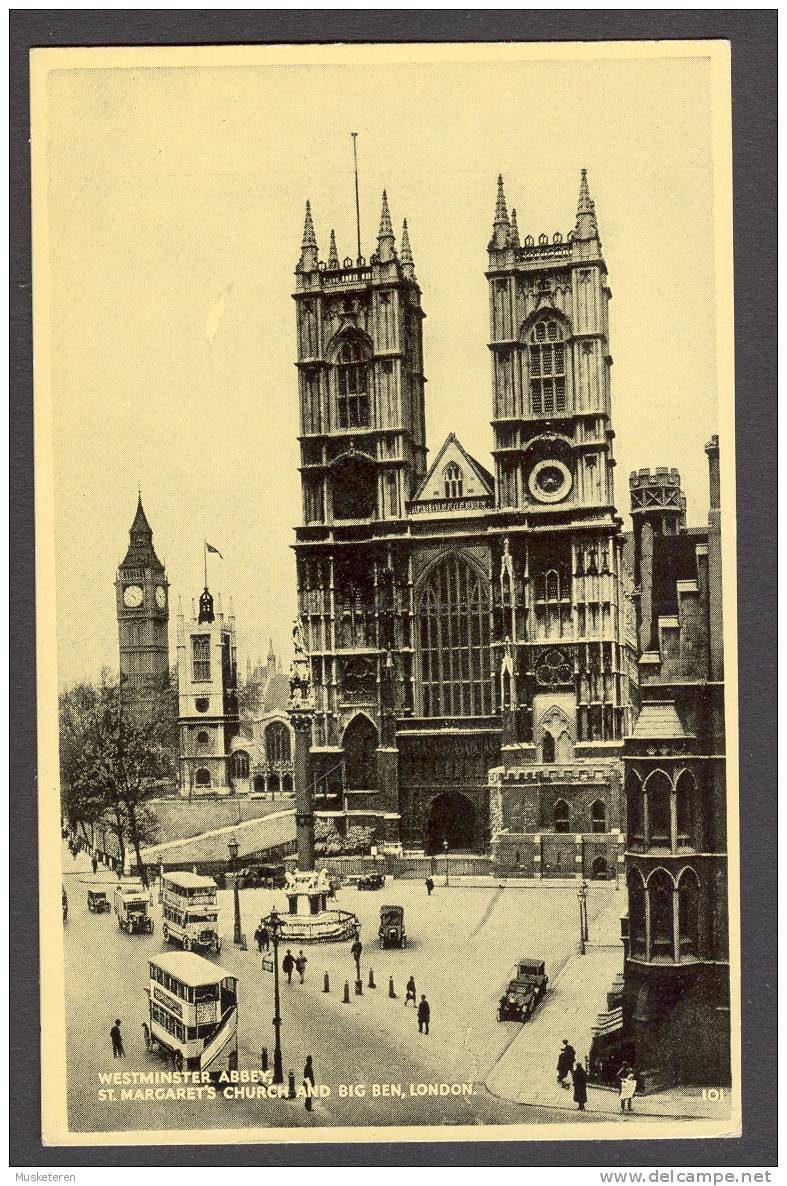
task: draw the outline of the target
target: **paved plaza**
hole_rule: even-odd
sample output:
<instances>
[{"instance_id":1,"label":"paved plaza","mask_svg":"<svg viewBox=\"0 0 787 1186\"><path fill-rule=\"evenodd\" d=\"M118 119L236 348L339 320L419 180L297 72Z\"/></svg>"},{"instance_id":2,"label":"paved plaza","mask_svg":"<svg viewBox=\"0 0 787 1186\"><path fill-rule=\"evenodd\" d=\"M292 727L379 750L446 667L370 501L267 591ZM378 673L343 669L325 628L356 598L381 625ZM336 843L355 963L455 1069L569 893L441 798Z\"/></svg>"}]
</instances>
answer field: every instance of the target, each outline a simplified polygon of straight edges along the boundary
<instances>
[{"instance_id":1,"label":"paved plaza","mask_svg":"<svg viewBox=\"0 0 787 1186\"><path fill-rule=\"evenodd\" d=\"M300 1102L274 1099L115 1103L99 1099L99 1074L114 1069L152 1071L166 1065L144 1047L142 1025L147 1018L147 959L164 950L159 904L153 904L154 936L121 934L113 914L90 915L85 902L89 885L102 883L110 893L115 881L100 866L95 878L83 853L74 860L66 850L63 860L70 912L64 929L70 1125L81 1131L176 1128L513 1123L566 1123L568 1100L528 1091L530 1085L552 1085L559 1038L570 1037L580 1054L587 1050L596 999L602 1008L607 983L622 966L622 947L601 947L577 968L578 917L575 887L504 888L438 884L430 898L422 882L390 879L382 891L339 890L338 906L355 912L361 920L363 996L354 995L355 972L348 943L303 945L308 961L304 985L282 981L282 1038L285 1074L292 1066L299 1084L306 1055L312 1054L317 1080L331 1089L309 1114ZM219 923L224 943L218 962L240 980L239 1068L259 1069L263 1046L273 1053L273 975L263 969L252 936L261 915L287 908L282 891L245 890L240 893L243 929L250 945L246 951L233 947L233 893L219 892ZM529 1025L496 1022L496 1003L521 956L543 957L553 990ZM589 889L590 934L607 943L622 899L611 884L597 883ZM380 950L376 937L382 903L402 904L409 942L404 950ZM432 1005L430 1035L419 1035L414 1008L403 1003L409 975ZM109 1031L116 1017L121 1017L127 1058L113 1065ZM439 1097L415 1094L433 1084L456 1084L460 1094ZM570 1021L559 1002L568 995L579 1004L570 1034L561 1032ZM614 1119L615 1097L604 1100L604 1119ZM569 1119L593 1122L592 1111ZM350 985L350 1003L342 1001L345 981ZM377 988L368 988L370 969ZM323 991L327 971L331 992ZM396 997L388 996L391 977Z\"/></svg>"}]
</instances>

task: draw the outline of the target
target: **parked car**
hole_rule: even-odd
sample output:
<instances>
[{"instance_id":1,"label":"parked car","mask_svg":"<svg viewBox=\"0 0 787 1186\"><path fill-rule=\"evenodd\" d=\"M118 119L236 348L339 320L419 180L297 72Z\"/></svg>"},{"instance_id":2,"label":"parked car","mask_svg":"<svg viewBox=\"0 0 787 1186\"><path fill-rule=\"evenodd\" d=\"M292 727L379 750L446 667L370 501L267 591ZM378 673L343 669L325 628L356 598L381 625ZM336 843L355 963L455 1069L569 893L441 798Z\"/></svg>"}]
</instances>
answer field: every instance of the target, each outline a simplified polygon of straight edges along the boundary
<instances>
[{"instance_id":1,"label":"parked car","mask_svg":"<svg viewBox=\"0 0 787 1186\"><path fill-rule=\"evenodd\" d=\"M530 958L523 958L518 961L516 975L510 982L498 1005L497 1016L498 1021L514 1021L523 1023L527 1021L546 993L548 979L545 974L544 961Z\"/></svg>"},{"instance_id":2,"label":"parked car","mask_svg":"<svg viewBox=\"0 0 787 1186\"><path fill-rule=\"evenodd\" d=\"M270 888L281 889L286 885L286 871L284 865L249 865L238 871L239 888Z\"/></svg>"},{"instance_id":3,"label":"parked car","mask_svg":"<svg viewBox=\"0 0 787 1186\"><path fill-rule=\"evenodd\" d=\"M383 905L380 909L380 925L378 933L379 943L382 948L396 947L404 948L407 942L407 938L404 926L404 911L402 906L396 905Z\"/></svg>"},{"instance_id":4,"label":"parked car","mask_svg":"<svg viewBox=\"0 0 787 1186\"><path fill-rule=\"evenodd\" d=\"M385 874L374 873L359 878L357 884L358 890L377 890L384 887L386 879Z\"/></svg>"},{"instance_id":5,"label":"parked car","mask_svg":"<svg viewBox=\"0 0 787 1186\"><path fill-rule=\"evenodd\" d=\"M92 913L98 913L109 912L112 908L105 891L89 889L87 895L87 900L88 910Z\"/></svg>"}]
</instances>

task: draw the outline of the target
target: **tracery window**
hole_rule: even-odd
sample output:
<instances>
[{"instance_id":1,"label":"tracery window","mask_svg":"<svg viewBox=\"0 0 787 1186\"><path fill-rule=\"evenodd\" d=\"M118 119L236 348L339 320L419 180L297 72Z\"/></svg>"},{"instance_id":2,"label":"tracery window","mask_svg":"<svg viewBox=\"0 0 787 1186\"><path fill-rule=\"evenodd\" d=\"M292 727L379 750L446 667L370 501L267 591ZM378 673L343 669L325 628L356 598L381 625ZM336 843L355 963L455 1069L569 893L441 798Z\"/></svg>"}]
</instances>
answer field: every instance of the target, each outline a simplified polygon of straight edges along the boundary
<instances>
[{"instance_id":1,"label":"tracery window","mask_svg":"<svg viewBox=\"0 0 787 1186\"><path fill-rule=\"evenodd\" d=\"M532 328L528 336L528 357L529 367L531 412L535 414L546 414L566 411L566 380L564 331L562 325L555 318L541 318Z\"/></svg>"},{"instance_id":2,"label":"tracery window","mask_svg":"<svg viewBox=\"0 0 787 1186\"><path fill-rule=\"evenodd\" d=\"M461 498L463 493L463 476L460 468L455 462L451 462L445 467L444 474L444 480L445 498L450 499Z\"/></svg>"},{"instance_id":3,"label":"tracery window","mask_svg":"<svg viewBox=\"0 0 787 1186\"><path fill-rule=\"evenodd\" d=\"M368 427L370 418L369 413L368 370L364 353L360 344L356 341L350 339L342 343L337 356L337 397L338 423L340 428Z\"/></svg>"},{"instance_id":4,"label":"tracery window","mask_svg":"<svg viewBox=\"0 0 787 1186\"><path fill-rule=\"evenodd\" d=\"M206 682L211 680L210 663L210 635L194 635L192 639L193 682Z\"/></svg>"},{"instance_id":5,"label":"tracery window","mask_svg":"<svg viewBox=\"0 0 787 1186\"><path fill-rule=\"evenodd\" d=\"M236 778L247 778L249 775L249 757L247 752L243 751L236 751L233 756L233 776Z\"/></svg>"},{"instance_id":6,"label":"tracery window","mask_svg":"<svg viewBox=\"0 0 787 1186\"><path fill-rule=\"evenodd\" d=\"M606 832L606 806L604 802L600 800L596 800L591 805L590 813L591 817L591 831L594 833L602 833Z\"/></svg>"},{"instance_id":7,"label":"tracery window","mask_svg":"<svg viewBox=\"0 0 787 1186\"><path fill-rule=\"evenodd\" d=\"M488 584L469 562L460 555L452 554L434 566L420 594L418 602L418 627L422 712L425 717L489 715L493 710L490 671L490 596Z\"/></svg>"},{"instance_id":8,"label":"tracery window","mask_svg":"<svg viewBox=\"0 0 787 1186\"><path fill-rule=\"evenodd\" d=\"M265 743L266 757L269 762L289 762L291 753L289 728L281 721L270 724L265 731Z\"/></svg>"},{"instance_id":9,"label":"tracery window","mask_svg":"<svg viewBox=\"0 0 787 1186\"><path fill-rule=\"evenodd\" d=\"M564 833L568 833L570 829L570 811L568 803L564 799L560 799L555 803L553 811L554 827L555 832Z\"/></svg>"}]
</instances>

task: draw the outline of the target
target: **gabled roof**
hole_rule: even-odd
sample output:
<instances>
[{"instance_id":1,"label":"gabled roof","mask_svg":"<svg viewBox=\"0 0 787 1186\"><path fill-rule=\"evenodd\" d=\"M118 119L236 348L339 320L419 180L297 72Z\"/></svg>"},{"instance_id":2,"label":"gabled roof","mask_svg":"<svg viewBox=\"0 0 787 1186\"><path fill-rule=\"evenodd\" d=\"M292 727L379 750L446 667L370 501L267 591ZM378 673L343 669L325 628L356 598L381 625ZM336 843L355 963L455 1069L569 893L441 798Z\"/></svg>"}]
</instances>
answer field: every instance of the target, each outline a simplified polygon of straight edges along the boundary
<instances>
[{"instance_id":1,"label":"gabled roof","mask_svg":"<svg viewBox=\"0 0 787 1186\"><path fill-rule=\"evenodd\" d=\"M466 451L454 433L450 433L446 439L421 483L412 501L428 500L430 496L427 492L436 472L443 462L446 454L451 450L456 450L478 480L481 487L480 494L492 497L494 492L494 479L490 472ZM441 492L440 498L445 497Z\"/></svg>"}]
</instances>

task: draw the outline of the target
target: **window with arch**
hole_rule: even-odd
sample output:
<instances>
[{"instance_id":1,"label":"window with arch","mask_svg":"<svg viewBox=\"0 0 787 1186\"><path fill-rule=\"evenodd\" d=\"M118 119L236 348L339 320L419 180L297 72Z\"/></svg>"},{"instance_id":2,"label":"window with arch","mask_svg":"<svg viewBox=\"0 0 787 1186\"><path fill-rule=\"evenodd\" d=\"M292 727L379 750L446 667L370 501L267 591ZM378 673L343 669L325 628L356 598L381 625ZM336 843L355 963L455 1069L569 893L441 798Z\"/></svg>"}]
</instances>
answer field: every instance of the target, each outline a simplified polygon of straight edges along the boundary
<instances>
[{"instance_id":1,"label":"window with arch","mask_svg":"<svg viewBox=\"0 0 787 1186\"><path fill-rule=\"evenodd\" d=\"M625 791L627 822L627 832L633 845L641 848L644 844L644 826L643 793L641 780L634 771L629 771L626 776L625 783Z\"/></svg>"},{"instance_id":2,"label":"window with arch","mask_svg":"<svg viewBox=\"0 0 787 1186\"><path fill-rule=\"evenodd\" d=\"M555 318L540 318L530 330L528 336L528 358L530 382L530 401L532 414L548 414L566 411L566 397L565 334L563 325Z\"/></svg>"},{"instance_id":3,"label":"window with arch","mask_svg":"<svg viewBox=\"0 0 787 1186\"><path fill-rule=\"evenodd\" d=\"M233 755L233 763L232 770L234 778L248 778L249 774L249 757L247 752L238 750Z\"/></svg>"},{"instance_id":4,"label":"window with arch","mask_svg":"<svg viewBox=\"0 0 787 1186\"><path fill-rule=\"evenodd\" d=\"M210 742L210 736L208 730L199 730L196 735L196 740L198 748L203 750L209 748Z\"/></svg>"},{"instance_id":5,"label":"window with arch","mask_svg":"<svg viewBox=\"0 0 787 1186\"><path fill-rule=\"evenodd\" d=\"M420 684L423 716L428 717L490 715L493 710L490 655L490 592L488 583L469 561L459 554L451 553L433 567L420 591L417 604Z\"/></svg>"},{"instance_id":6,"label":"window with arch","mask_svg":"<svg viewBox=\"0 0 787 1186\"><path fill-rule=\"evenodd\" d=\"M685 869L681 875L678 886L680 955L697 956L699 951L699 902L700 884L697 875L693 869Z\"/></svg>"},{"instance_id":7,"label":"window with arch","mask_svg":"<svg viewBox=\"0 0 787 1186\"><path fill-rule=\"evenodd\" d=\"M676 785L676 799L677 843L678 847L695 847L693 816L693 802L695 790L695 783L693 775L690 771L684 770L678 778Z\"/></svg>"},{"instance_id":8,"label":"window with arch","mask_svg":"<svg viewBox=\"0 0 787 1186\"><path fill-rule=\"evenodd\" d=\"M192 640L193 682L206 682L211 680L210 659L210 635L193 635Z\"/></svg>"},{"instance_id":9,"label":"window with arch","mask_svg":"<svg viewBox=\"0 0 787 1186\"><path fill-rule=\"evenodd\" d=\"M649 837L649 847L672 848L671 837L671 801L672 785L670 780L664 772L656 771L647 778L646 785Z\"/></svg>"},{"instance_id":10,"label":"window with arch","mask_svg":"<svg viewBox=\"0 0 787 1186\"><path fill-rule=\"evenodd\" d=\"M195 779L195 785L202 787L210 787L212 782L210 771L206 768L200 768L196 770Z\"/></svg>"},{"instance_id":11,"label":"window with arch","mask_svg":"<svg viewBox=\"0 0 787 1186\"><path fill-rule=\"evenodd\" d=\"M555 763L555 740L551 732L545 731L542 740L542 763Z\"/></svg>"},{"instance_id":12,"label":"window with arch","mask_svg":"<svg viewBox=\"0 0 787 1186\"><path fill-rule=\"evenodd\" d=\"M265 745L266 757L269 762L280 763L288 763L291 759L290 733L288 728L282 721L277 721L268 726L265 731Z\"/></svg>"},{"instance_id":13,"label":"window with arch","mask_svg":"<svg viewBox=\"0 0 787 1186\"><path fill-rule=\"evenodd\" d=\"M629 944L630 954L634 957L646 958L647 953L646 908L646 895L644 883L638 870L631 868L627 876L629 913Z\"/></svg>"},{"instance_id":14,"label":"window with arch","mask_svg":"<svg viewBox=\"0 0 787 1186\"><path fill-rule=\"evenodd\" d=\"M590 813L591 819L591 831L594 833L604 833L607 829L607 819L606 806L604 802L600 800L596 800L591 805Z\"/></svg>"},{"instance_id":15,"label":"window with arch","mask_svg":"<svg viewBox=\"0 0 787 1186\"><path fill-rule=\"evenodd\" d=\"M337 415L339 428L368 427L370 420L370 407L368 385L368 369L365 351L357 340L350 338L341 343L336 359L337 375Z\"/></svg>"},{"instance_id":16,"label":"window with arch","mask_svg":"<svg viewBox=\"0 0 787 1186\"><path fill-rule=\"evenodd\" d=\"M463 476L462 471L456 462L449 462L444 471L444 483L445 497L448 499L454 499L461 498L463 493Z\"/></svg>"},{"instance_id":17,"label":"window with arch","mask_svg":"<svg viewBox=\"0 0 787 1186\"><path fill-rule=\"evenodd\" d=\"M345 757L345 785L350 789L373 789L377 786L376 767L376 751L378 743L377 730L369 719L363 715L357 715L350 723L344 733L343 746Z\"/></svg>"},{"instance_id":18,"label":"window with arch","mask_svg":"<svg viewBox=\"0 0 787 1186\"><path fill-rule=\"evenodd\" d=\"M650 924L651 958L659 958L674 959L674 883L668 873L662 869L658 869L649 877L648 890Z\"/></svg>"},{"instance_id":19,"label":"window with arch","mask_svg":"<svg viewBox=\"0 0 787 1186\"><path fill-rule=\"evenodd\" d=\"M554 805L553 811L554 831L560 833L568 833L570 830L570 810L567 801L560 799Z\"/></svg>"}]
</instances>

